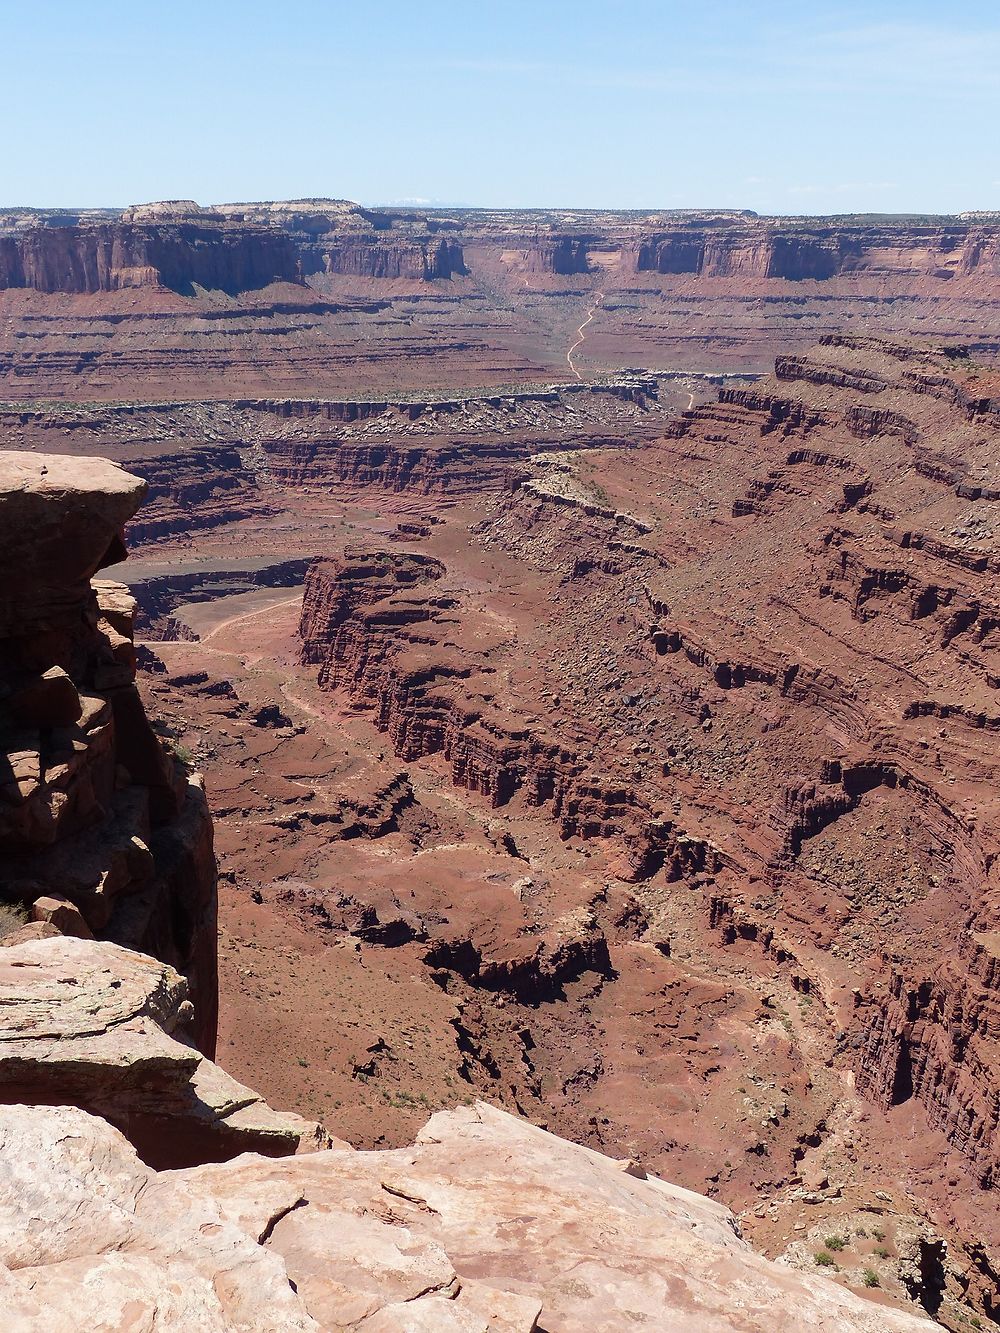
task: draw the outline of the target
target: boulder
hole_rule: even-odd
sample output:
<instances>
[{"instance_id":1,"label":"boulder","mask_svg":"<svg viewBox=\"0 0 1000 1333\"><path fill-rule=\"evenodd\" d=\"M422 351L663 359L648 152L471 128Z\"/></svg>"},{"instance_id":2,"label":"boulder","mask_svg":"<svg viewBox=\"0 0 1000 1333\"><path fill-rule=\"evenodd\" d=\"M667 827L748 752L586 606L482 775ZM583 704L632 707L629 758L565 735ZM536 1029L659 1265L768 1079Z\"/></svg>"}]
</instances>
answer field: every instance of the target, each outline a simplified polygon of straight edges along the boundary
<instances>
[{"instance_id":1,"label":"boulder","mask_svg":"<svg viewBox=\"0 0 1000 1333\"><path fill-rule=\"evenodd\" d=\"M35 922L49 923L62 935L85 939L94 939L93 934L78 907L68 898L61 894L51 893L40 897L32 904L32 917Z\"/></svg>"},{"instance_id":2,"label":"boulder","mask_svg":"<svg viewBox=\"0 0 1000 1333\"><path fill-rule=\"evenodd\" d=\"M69 727L79 719L83 710L78 691L68 674L59 666L53 666L19 688L5 701L4 711L17 727L36 728Z\"/></svg>"},{"instance_id":3,"label":"boulder","mask_svg":"<svg viewBox=\"0 0 1000 1333\"><path fill-rule=\"evenodd\" d=\"M0 935L0 947L9 948L31 941L58 937L61 933L55 926L48 922L31 921L14 928L8 933Z\"/></svg>"}]
</instances>

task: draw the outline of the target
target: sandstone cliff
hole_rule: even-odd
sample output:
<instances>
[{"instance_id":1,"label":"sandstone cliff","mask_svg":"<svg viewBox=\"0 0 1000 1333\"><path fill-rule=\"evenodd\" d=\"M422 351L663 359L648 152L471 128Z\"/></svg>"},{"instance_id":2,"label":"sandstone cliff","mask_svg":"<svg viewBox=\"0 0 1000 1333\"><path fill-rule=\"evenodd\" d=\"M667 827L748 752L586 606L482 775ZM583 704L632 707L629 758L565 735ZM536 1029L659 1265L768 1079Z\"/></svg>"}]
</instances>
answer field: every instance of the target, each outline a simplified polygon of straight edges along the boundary
<instances>
[{"instance_id":1,"label":"sandstone cliff","mask_svg":"<svg viewBox=\"0 0 1000 1333\"><path fill-rule=\"evenodd\" d=\"M181 222L141 226L119 223L79 227L35 227L0 236L0 288L27 288L42 292L91 293L160 285L183 294L191 294L196 286L233 293L260 288L277 281L298 282L298 258L291 237L272 229Z\"/></svg>"},{"instance_id":2,"label":"sandstone cliff","mask_svg":"<svg viewBox=\"0 0 1000 1333\"><path fill-rule=\"evenodd\" d=\"M76 220L36 213L0 215L0 287L26 287L41 291L94 292L158 282L177 291L190 292L194 285L234 292L315 275L430 281L465 275L468 265L501 263L525 272L568 276L615 268L634 273L819 281L865 272L944 279L980 276L993 281L1000 273L1000 237L995 221L977 218L760 218L750 215L584 213L576 217L458 210L450 217L404 210L389 212L303 201L297 204L200 207L190 202L131 208L117 218L101 213Z\"/></svg>"},{"instance_id":3,"label":"sandstone cliff","mask_svg":"<svg viewBox=\"0 0 1000 1333\"><path fill-rule=\"evenodd\" d=\"M207 1055L214 1050L216 1007L216 892L211 823L200 778L162 744L151 727L136 689L132 621L135 603L123 585L91 580L96 571L123 558L122 528L142 502L146 483L109 463L55 455L0 454L0 556L8 575L0 601L0 894L6 903L30 912L36 901L58 893L78 908L86 929L104 939L155 954L187 976L195 1005L192 1036Z\"/></svg>"}]
</instances>

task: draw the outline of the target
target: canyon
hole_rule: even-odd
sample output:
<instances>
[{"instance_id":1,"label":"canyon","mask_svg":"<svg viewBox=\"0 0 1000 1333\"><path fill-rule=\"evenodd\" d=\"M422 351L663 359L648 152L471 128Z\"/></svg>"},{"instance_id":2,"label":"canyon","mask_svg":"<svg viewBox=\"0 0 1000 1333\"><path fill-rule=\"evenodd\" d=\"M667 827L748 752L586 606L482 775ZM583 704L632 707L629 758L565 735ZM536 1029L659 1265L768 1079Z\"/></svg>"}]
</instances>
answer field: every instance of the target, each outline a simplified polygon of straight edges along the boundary
<instances>
[{"instance_id":1,"label":"canyon","mask_svg":"<svg viewBox=\"0 0 1000 1333\"><path fill-rule=\"evenodd\" d=\"M477 1331L610 1327L626 1320L685 1328L797 1327L801 1313L844 1329L915 1331L929 1324L901 1310L877 1306L819 1276L780 1267L753 1253L726 1207L650 1176L634 1159L619 1161L562 1140L481 1101L432 1117L410 1148L363 1153L294 1114L276 1112L210 1060L215 1034L215 859L201 785L183 748L160 740L135 691L134 602L122 585L91 577L125 553L120 530L143 498L144 482L107 461L0 452L0 505L6 554L20 572L0 621L5 768L0 959L0 1302L5 1328L53 1331L146 1324L167 1329ZM255 725L296 733L275 707ZM24 856L37 879L18 878Z\"/></svg>"},{"instance_id":2,"label":"canyon","mask_svg":"<svg viewBox=\"0 0 1000 1333\"><path fill-rule=\"evenodd\" d=\"M0 947L0 991L19 1020L3 1038L0 1133L45 1170L52 1203L21 1202L15 1173L0 1182L0 1236L33 1238L4 1248L3 1293L26 1327L70 1327L78 1277L159 1309L171 1281L189 1284L169 1326L532 1329L651 1327L969 1328L1000 1320L997 767L1000 380L996 217L768 219L752 215L392 210L318 201L0 214L0 436L4 457L0 544L15 578L0 600L0 715L7 756L0 884L12 914ZM254 1324L244 1309L257 1282L281 1322ZM124 1229L113 1254L92 1242L109 1209Z\"/></svg>"}]
</instances>

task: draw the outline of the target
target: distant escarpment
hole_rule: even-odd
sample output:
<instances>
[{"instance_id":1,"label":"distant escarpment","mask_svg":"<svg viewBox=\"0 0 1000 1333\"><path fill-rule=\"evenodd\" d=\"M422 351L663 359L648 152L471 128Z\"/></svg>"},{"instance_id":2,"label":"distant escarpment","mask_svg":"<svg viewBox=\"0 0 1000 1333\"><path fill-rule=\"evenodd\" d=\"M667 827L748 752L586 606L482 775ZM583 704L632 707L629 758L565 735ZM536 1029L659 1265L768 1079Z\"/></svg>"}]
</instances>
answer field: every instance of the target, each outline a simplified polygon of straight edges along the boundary
<instances>
[{"instance_id":1,"label":"distant escarpment","mask_svg":"<svg viewBox=\"0 0 1000 1333\"><path fill-rule=\"evenodd\" d=\"M370 487L420 495L464 495L502 488L537 454L559 453L570 443L580 448L620 447L624 432L645 433L655 430L663 414L654 378L625 374L611 383L452 398L359 402L289 402L260 405L289 423L269 435L262 443L268 476L274 483L291 489L350 490Z\"/></svg>"},{"instance_id":2,"label":"distant escarpment","mask_svg":"<svg viewBox=\"0 0 1000 1333\"><path fill-rule=\"evenodd\" d=\"M200 206L183 201L73 215L38 210L0 213L0 286L34 288L40 291L102 291L156 281L181 292L197 285L235 291L320 275L427 281L456 277L499 263L528 273L570 276L599 271L812 281L868 272L933 278L1000 277L1000 224L983 217L890 217L768 218L749 213L570 211L368 209L335 201L293 201L285 204Z\"/></svg>"},{"instance_id":3,"label":"distant escarpment","mask_svg":"<svg viewBox=\"0 0 1000 1333\"><path fill-rule=\"evenodd\" d=\"M187 295L197 287L235 293L260 288L277 281L298 282L300 265L292 237L277 230L253 227L233 227L185 222L144 225L117 222L83 227L53 227L37 226L0 236L0 288L28 288L39 292L96 293L137 287L162 286Z\"/></svg>"},{"instance_id":4,"label":"distant escarpment","mask_svg":"<svg viewBox=\"0 0 1000 1333\"><path fill-rule=\"evenodd\" d=\"M128 536L132 544L154 542L163 537L211 528L231 522L267 516L273 511L262 494L253 470L247 467L237 446L205 443L182 450L166 452L143 451L140 455L122 459L124 466L140 468L148 484L147 502L140 513L130 522Z\"/></svg>"},{"instance_id":5,"label":"distant escarpment","mask_svg":"<svg viewBox=\"0 0 1000 1333\"><path fill-rule=\"evenodd\" d=\"M868 273L912 275L941 279L979 275L988 280L1000 277L1000 235L997 228L958 220L832 219L752 219L711 227L693 223L643 237L635 248L635 270L664 274L781 279L791 281L825 281L839 276Z\"/></svg>"},{"instance_id":6,"label":"distant escarpment","mask_svg":"<svg viewBox=\"0 0 1000 1333\"><path fill-rule=\"evenodd\" d=\"M624 432L646 433L655 430L663 412L653 377L631 374L596 386L564 386L466 397L357 402L287 401L256 406L288 423L261 441L267 474L274 483L291 488L380 488L424 494L463 494L504 485L519 465L524 466L533 455L561 451L570 443L586 448L619 447Z\"/></svg>"},{"instance_id":7,"label":"distant escarpment","mask_svg":"<svg viewBox=\"0 0 1000 1333\"><path fill-rule=\"evenodd\" d=\"M650 212L364 208L341 200L202 206L183 201L116 210L0 212L0 303L9 336L0 347L0 387L11 397L98 399L360 394L542 382L632 367L706 373L766 373L776 355L802 352L824 335L857 328L896 339L918 327L926 338L962 341L985 359L1000 356L1000 339L993 334L1000 308L1000 222L995 216L768 218L744 212ZM602 295L571 369L566 354L598 291Z\"/></svg>"},{"instance_id":8,"label":"distant escarpment","mask_svg":"<svg viewBox=\"0 0 1000 1333\"><path fill-rule=\"evenodd\" d=\"M97 571L123 558L122 529L142 501L146 483L103 460L19 453L0 454L0 552L7 575L0 608L0 894L14 925L22 917L29 933L50 933L55 929L114 942L155 955L185 976L195 1008L189 1019L192 1038L207 1055L213 1051L216 1031L216 876L211 823L200 778L161 742L147 718L135 684L134 601L122 584L90 580Z\"/></svg>"}]
</instances>

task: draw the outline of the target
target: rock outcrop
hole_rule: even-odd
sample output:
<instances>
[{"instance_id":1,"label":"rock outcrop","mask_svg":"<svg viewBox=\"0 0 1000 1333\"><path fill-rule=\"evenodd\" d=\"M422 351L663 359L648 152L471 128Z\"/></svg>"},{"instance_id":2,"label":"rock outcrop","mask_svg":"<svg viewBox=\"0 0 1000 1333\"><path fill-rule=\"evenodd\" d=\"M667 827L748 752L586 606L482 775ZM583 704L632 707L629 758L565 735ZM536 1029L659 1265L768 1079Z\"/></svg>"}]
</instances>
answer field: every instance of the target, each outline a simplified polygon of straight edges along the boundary
<instances>
[{"instance_id":1,"label":"rock outcrop","mask_svg":"<svg viewBox=\"0 0 1000 1333\"><path fill-rule=\"evenodd\" d=\"M669 879L714 867L717 859L711 846L683 834L669 819L660 818L633 784L610 777L611 756L603 771L560 736L554 723L531 722L497 688L491 655L472 648L487 639L478 614L444 581L445 567L432 557L407 552L348 548L340 560L317 560L307 572L300 629L303 663L318 664L321 687L344 690L356 704L372 709L378 729L387 733L397 756L406 762L441 753L456 785L483 796L496 809L519 797L528 807L540 807L557 820L561 838L610 838L622 845L621 873L628 878L645 878L665 867Z\"/></svg>"},{"instance_id":2,"label":"rock outcrop","mask_svg":"<svg viewBox=\"0 0 1000 1333\"><path fill-rule=\"evenodd\" d=\"M29 210L0 216L0 286L52 291L99 291L158 282L183 292L195 284L233 292L313 274L430 281L466 274L468 250L473 271L496 262L530 273L570 276L617 268L633 273L819 281L862 272L945 279L997 273L998 225L984 217L870 218L767 218L749 212L620 214L612 211L547 214L542 211L455 210L445 215L433 211L365 209L343 201L293 201L282 204L199 206L190 200L73 216Z\"/></svg>"},{"instance_id":3,"label":"rock outcrop","mask_svg":"<svg viewBox=\"0 0 1000 1333\"><path fill-rule=\"evenodd\" d=\"M760 1259L740 1240L731 1214L721 1206L543 1132L482 1103L433 1117L412 1148L374 1153L337 1149L278 1162L247 1154L232 1162L157 1175L142 1164L126 1141L108 1124L75 1108L11 1106L0 1109L0 1300L7 1328L48 1333L153 1320L165 1330L329 1330L347 1328L404 1333L521 1333L630 1328L637 1324L680 1330L727 1329L778 1333L816 1326L859 1333L920 1333L930 1322L865 1300L825 1280Z\"/></svg>"},{"instance_id":4,"label":"rock outcrop","mask_svg":"<svg viewBox=\"0 0 1000 1333\"><path fill-rule=\"evenodd\" d=\"M155 955L187 977L195 1005L194 1038L206 1055L214 1050L217 1000L215 946L216 890L211 823L200 778L160 742L147 719L136 686L132 625L135 602L122 584L91 580L96 571L123 558L122 530L145 496L145 482L102 460L0 453L0 561L7 573L0 609L0 894L7 905L27 907L54 891L76 904L94 935Z\"/></svg>"},{"instance_id":5,"label":"rock outcrop","mask_svg":"<svg viewBox=\"0 0 1000 1333\"><path fill-rule=\"evenodd\" d=\"M115 944L58 936L7 942L0 950L0 1005L5 1017L0 1039L0 1102L77 1106L116 1125L150 1166L165 1169L227 1159L249 1150L277 1157L326 1145L326 1138L318 1126L293 1115L274 1113L255 1092L240 1085L199 1052L192 1042L195 1014L188 983L171 966Z\"/></svg>"}]
</instances>

